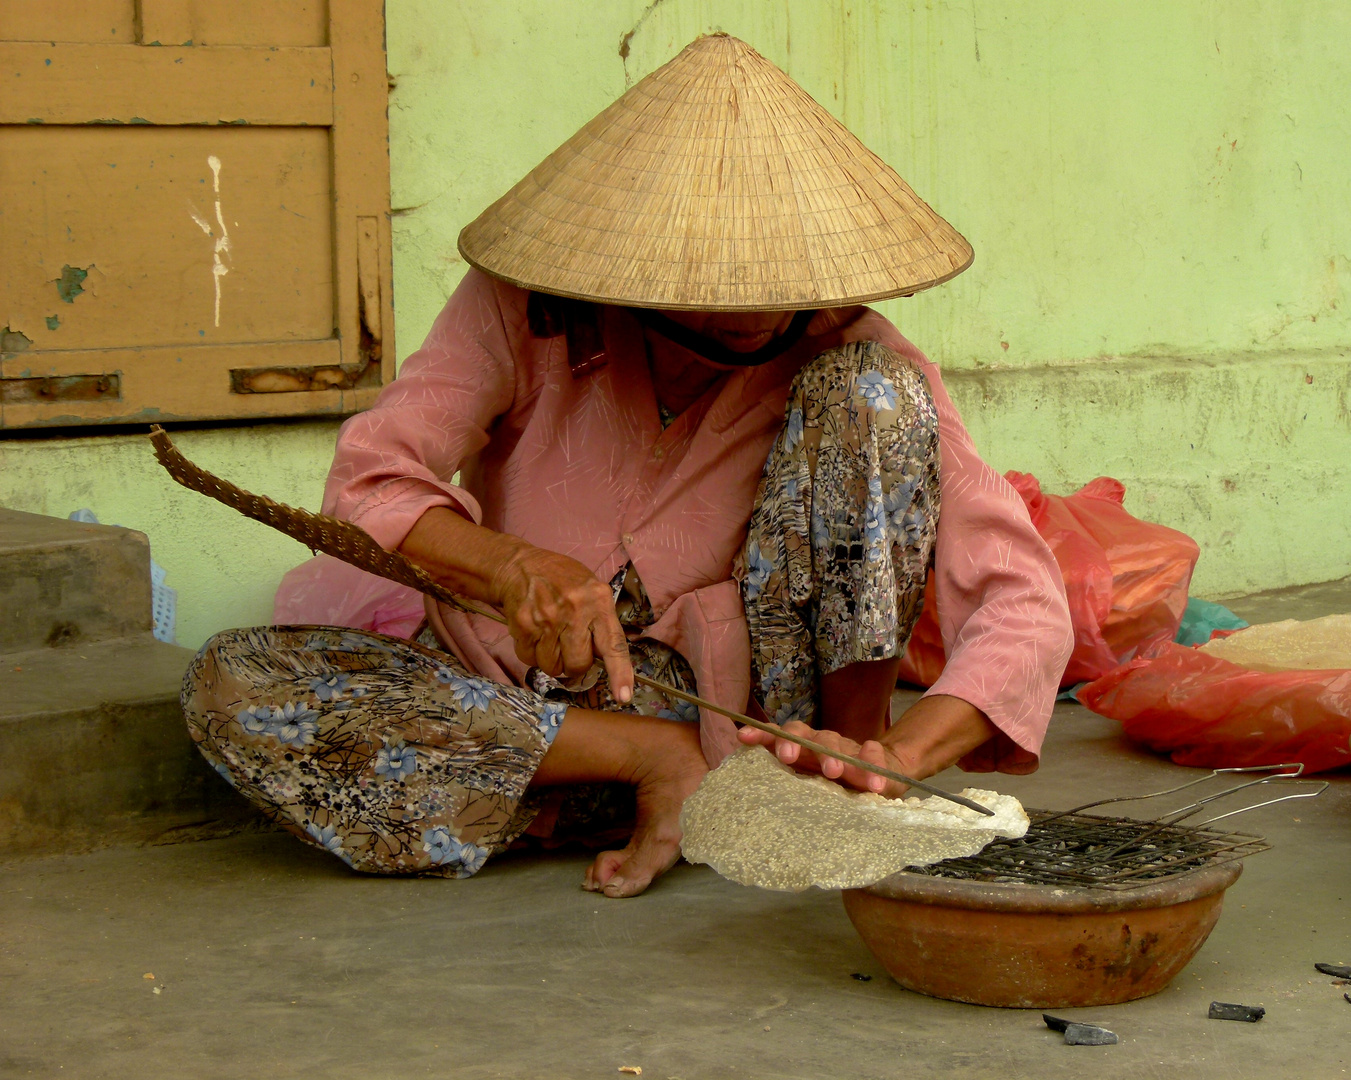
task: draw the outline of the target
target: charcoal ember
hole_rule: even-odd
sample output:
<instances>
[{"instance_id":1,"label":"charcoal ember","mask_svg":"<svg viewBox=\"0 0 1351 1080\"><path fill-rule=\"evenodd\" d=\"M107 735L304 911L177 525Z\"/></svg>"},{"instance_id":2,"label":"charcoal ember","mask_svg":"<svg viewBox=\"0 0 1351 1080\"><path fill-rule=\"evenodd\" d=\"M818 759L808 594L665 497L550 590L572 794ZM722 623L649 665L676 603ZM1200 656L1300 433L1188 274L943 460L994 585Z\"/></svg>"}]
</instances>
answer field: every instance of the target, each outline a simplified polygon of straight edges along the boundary
<instances>
[{"instance_id":1,"label":"charcoal ember","mask_svg":"<svg viewBox=\"0 0 1351 1080\"><path fill-rule=\"evenodd\" d=\"M1053 1016L1043 1012L1042 1017L1047 1027L1059 1033L1064 1033L1071 1021Z\"/></svg>"},{"instance_id":2,"label":"charcoal ember","mask_svg":"<svg viewBox=\"0 0 1351 1080\"><path fill-rule=\"evenodd\" d=\"M1214 1001L1210 1004L1208 1016L1212 1019L1229 1020L1254 1023L1262 1019L1265 1014L1265 1008L1261 1006L1252 1006Z\"/></svg>"},{"instance_id":3,"label":"charcoal ember","mask_svg":"<svg viewBox=\"0 0 1351 1080\"><path fill-rule=\"evenodd\" d=\"M1069 1045L1086 1045L1093 1046L1118 1044L1118 1037L1114 1032L1095 1025L1068 1022L1064 1030L1065 1043Z\"/></svg>"},{"instance_id":4,"label":"charcoal ember","mask_svg":"<svg viewBox=\"0 0 1351 1080\"><path fill-rule=\"evenodd\" d=\"M1347 979L1351 980L1351 965L1343 965L1323 963L1315 963L1315 969L1319 972L1336 978Z\"/></svg>"}]
</instances>

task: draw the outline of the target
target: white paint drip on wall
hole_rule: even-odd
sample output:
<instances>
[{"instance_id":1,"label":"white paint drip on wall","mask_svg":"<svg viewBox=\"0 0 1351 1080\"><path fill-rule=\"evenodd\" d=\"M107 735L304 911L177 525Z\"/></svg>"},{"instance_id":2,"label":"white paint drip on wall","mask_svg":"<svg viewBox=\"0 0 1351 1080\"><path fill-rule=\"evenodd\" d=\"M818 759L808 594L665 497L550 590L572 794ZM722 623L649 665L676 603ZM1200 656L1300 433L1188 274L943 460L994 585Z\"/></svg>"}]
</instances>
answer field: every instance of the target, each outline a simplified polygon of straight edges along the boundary
<instances>
[{"instance_id":1,"label":"white paint drip on wall","mask_svg":"<svg viewBox=\"0 0 1351 1080\"><path fill-rule=\"evenodd\" d=\"M230 254L230 238L223 218L220 196L220 159L214 155L210 155L207 160L213 174L214 204L215 215L220 231L218 236L208 221L199 213L194 205L189 201L189 213L195 223L207 236L215 238L212 269L214 288L214 326L220 327L221 279L229 271L229 267L225 264L224 257Z\"/></svg>"},{"instance_id":2,"label":"white paint drip on wall","mask_svg":"<svg viewBox=\"0 0 1351 1080\"><path fill-rule=\"evenodd\" d=\"M213 265L212 270L215 289L215 326L220 327L221 278L230 271L221 257L230 253L230 244L228 232L222 214L220 194L220 175L221 163L219 158L211 154L207 160L213 174L213 185L215 197L215 216L220 229L220 235L216 237L213 252Z\"/></svg>"}]
</instances>

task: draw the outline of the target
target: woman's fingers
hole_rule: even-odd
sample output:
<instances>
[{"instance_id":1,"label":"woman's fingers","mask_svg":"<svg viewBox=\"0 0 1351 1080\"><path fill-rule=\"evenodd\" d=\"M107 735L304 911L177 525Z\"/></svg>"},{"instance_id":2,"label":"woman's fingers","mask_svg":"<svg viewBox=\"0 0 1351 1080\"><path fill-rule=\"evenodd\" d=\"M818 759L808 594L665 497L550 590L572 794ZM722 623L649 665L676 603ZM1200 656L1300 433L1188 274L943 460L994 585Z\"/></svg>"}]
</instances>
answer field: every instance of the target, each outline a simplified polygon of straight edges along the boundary
<instances>
[{"instance_id":1,"label":"woman's fingers","mask_svg":"<svg viewBox=\"0 0 1351 1080\"><path fill-rule=\"evenodd\" d=\"M536 662L540 669L552 676L557 677L562 676L564 672L564 666L559 638L553 627L546 627L534 646Z\"/></svg>"},{"instance_id":2,"label":"woman's fingers","mask_svg":"<svg viewBox=\"0 0 1351 1080\"><path fill-rule=\"evenodd\" d=\"M592 647L605 668L613 696L621 703L628 703L632 698L634 681L627 640L614 612L610 611L603 613L605 617L596 621L590 629Z\"/></svg>"},{"instance_id":3,"label":"woman's fingers","mask_svg":"<svg viewBox=\"0 0 1351 1080\"><path fill-rule=\"evenodd\" d=\"M826 753L816 753L775 734L746 727L739 729L738 738L743 744L769 747L781 761L803 772L816 772L858 790L878 793L892 798L901 797L907 790L906 786L831 756L828 751L834 750L893 771L903 771L880 742L870 740L861 745L833 731L812 729L806 724L795 722L784 726L784 730L810 739L825 748Z\"/></svg>"},{"instance_id":4,"label":"woman's fingers","mask_svg":"<svg viewBox=\"0 0 1351 1080\"><path fill-rule=\"evenodd\" d=\"M814 740L829 750L837 749L844 753L857 756L858 744L830 730L813 732ZM829 779L839 779L844 775L846 767L844 762L836 758L821 754L817 754L820 772Z\"/></svg>"},{"instance_id":5,"label":"woman's fingers","mask_svg":"<svg viewBox=\"0 0 1351 1080\"><path fill-rule=\"evenodd\" d=\"M532 628L524 625L519 620L509 620L509 627L517 656L526 667L538 666L537 649L536 651L537 638Z\"/></svg>"},{"instance_id":6,"label":"woman's fingers","mask_svg":"<svg viewBox=\"0 0 1351 1080\"><path fill-rule=\"evenodd\" d=\"M847 765L843 771L842 781L857 789L886 795L890 797L899 797L906 790L905 786L853 765ZM891 759L880 742L870 740L862 744L854 755L867 763L897 771L897 763Z\"/></svg>"},{"instance_id":7,"label":"woman's fingers","mask_svg":"<svg viewBox=\"0 0 1351 1080\"><path fill-rule=\"evenodd\" d=\"M776 752L781 762L800 768L805 768L810 771L820 771L821 764L814 752L788 740L778 739ZM793 721L783 726L784 731L819 742L820 733L801 721Z\"/></svg>"},{"instance_id":8,"label":"woman's fingers","mask_svg":"<svg viewBox=\"0 0 1351 1080\"><path fill-rule=\"evenodd\" d=\"M801 767L799 760L803 752L799 745L789 740L781 738L775 733L765 732L758 729L743 727L737 732L740 741L747 745L758 745L768 747L784 763ZM815 739L816 732L804 723L792 722L784 726L784 730ZM807 764L815 764L813 759Z\"/></svg>"},{"instance_id":9,"label":"woman's fingers","mask_svg":"<svg viewBox=\"0 0 1351 1080\"><path fill-rule=\"evenodd\" d=\"M774 734L743 726L738 733L738 738L743 744L767 746L785 764L791 765L801 771L820 772L828 776L837 776L841 763L831 758L820 758L813 752L791 741ZM807 738L828 747L837 745L832 741L843 738L833 732L816 730L804 723L795 721L783 726L784 731ZM837 771L833 774L826 771L827 763ZM844 747L839 747L846 752L853 752ZM849 740L842 740L850 745Z\"/></svg>"},{"instance_id":10,"label":"woman's fingers","mask_svg":"<svg viewBox=\"0 0 1351 1080\"><path fill-rule=\"evenodd\" d=\"M567 557L540 549L528 549L515 560L499 592L520 661L558 678L583 676L598 657L604 663L614 697L623 704L632 700L634 679L625 636L615 614L613 593L578 562Z\"/></svg>"},{"instance_id":11,"label":"woman's fingers","mask_svg":"<svg viewBox=\"0 0 1351 1080\"><path fill-rule=\"evenodd\" d=\"M593 662L592 635L592 627L569 624L563 630L558 639L561 649L562 666L567 676L573 678L583 675L589 670Z\"/></svg>"}]
</instances>

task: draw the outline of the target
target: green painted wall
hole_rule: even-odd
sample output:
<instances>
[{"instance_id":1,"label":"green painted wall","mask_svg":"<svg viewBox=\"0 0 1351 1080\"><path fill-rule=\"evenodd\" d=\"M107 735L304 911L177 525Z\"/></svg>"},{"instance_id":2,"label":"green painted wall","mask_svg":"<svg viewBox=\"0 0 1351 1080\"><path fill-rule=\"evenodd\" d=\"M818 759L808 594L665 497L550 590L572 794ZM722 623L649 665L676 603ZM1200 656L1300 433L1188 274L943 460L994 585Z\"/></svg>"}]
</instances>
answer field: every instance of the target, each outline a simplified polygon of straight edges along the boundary
<instances>
[{"instance_id":1,"label":"green painted wall","mask_svg":"<svg viewBox=\"0 0 1351 1080\"><path fill-rule=\"evenodd\" d=\"M1211 597L1345 576L1351 571L1351 121L1340 89L1351 84L1351 6L1336 0L1151 0L1087 4L1065 0L788 0L595 0L584 5L551 0L388 0L388 29L397 330L400 355L413 351L464 269L454 250L458 229L580 125L700 32L721 28L746 39L795 77L969 237L978 252L972 269L952 283L884 310L941 365L978 444L995 467L1036 472L1050 490L1066 491L1104 472L1124 480L1132 512L1189 531L1203 546L1194 591ZM103 518L146 529L180 596L180 640L195 645L215 628L265 619L275 579L304 553L296 545L167 486L136 440L117 438L0 441L0 504L61 514L88 504ZM183 433L180 442L207 464L281 498L316 506L336 426L322 422Z\"/></svg>"}]
</instances>

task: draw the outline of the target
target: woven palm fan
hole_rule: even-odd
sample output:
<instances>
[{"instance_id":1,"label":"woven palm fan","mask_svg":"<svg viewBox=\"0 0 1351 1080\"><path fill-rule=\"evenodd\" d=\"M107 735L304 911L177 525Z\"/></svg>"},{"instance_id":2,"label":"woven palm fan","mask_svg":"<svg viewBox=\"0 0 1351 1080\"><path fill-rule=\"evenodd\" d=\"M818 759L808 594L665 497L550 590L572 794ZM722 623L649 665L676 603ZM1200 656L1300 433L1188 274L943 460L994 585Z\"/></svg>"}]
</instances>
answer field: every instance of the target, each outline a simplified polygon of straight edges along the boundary
<instances>
[{"instance_id":1,"label":"woven palm fan","mask_svg":"<svg viewBox=\"0 0 1351 1080\"><path fill-rule=\"evenodd\" d=\"M246 516L280 531L306 545L311 551L324 553L376 575L410 587L460 610L502 621L501 616L470 604L442 586L423 570L401 554L384 549L365 531L349 522L279 503L269 498L251 493L195 465L179 452L163 428L155 424L150 434L157 460L179 484L217 500Z\"/></svg>"},{"instance_id":2,"label":"woven palm fan","mask_svg":"<svg viewBox=\"0 0 1351 1080\"><path fill-rule=\"evenodd\" d=\"M953 278L972 263L972 246L893 171L789 77L745 43L723 33L701 37L606 108L461 232L458 249L466 260L488 274L529 289L593 302L661 309L794 310L854 305L916 292Z\"/></svg>"},{"instance_id":3,"label":"woven palm fan","mask_svg":"<svg viewBox=\"0 0 1351 1080\"><path fill-rule=\"evenodd\" d=\"M177 483L212 498L303 543L313 551L322 552L378 576L403 584L467 613L477 614L504 624L502 615L469 602L443 586L401 553L384 549L369 534L353 523L286 505L247 491L195 465L179 452L164 429L157 424L149 432L157 460ZM884 777L948 799L992 817L992 812L979 804L876 765L827 748L768 723L735 712L635 672L635 680L663 693L719 713L737 722L764 731Z\"/></svg>"}]
</instances>

